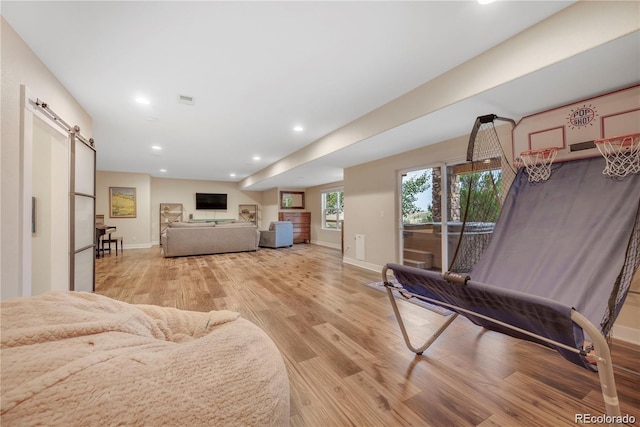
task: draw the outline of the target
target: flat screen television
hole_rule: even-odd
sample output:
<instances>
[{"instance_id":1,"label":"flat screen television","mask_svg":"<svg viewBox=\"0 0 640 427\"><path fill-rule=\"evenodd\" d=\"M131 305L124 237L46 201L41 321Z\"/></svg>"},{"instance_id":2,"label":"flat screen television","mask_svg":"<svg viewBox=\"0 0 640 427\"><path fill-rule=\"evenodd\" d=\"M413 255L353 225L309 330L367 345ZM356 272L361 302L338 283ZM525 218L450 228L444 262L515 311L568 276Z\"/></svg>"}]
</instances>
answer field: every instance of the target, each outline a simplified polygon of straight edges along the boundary
<instances>
[{"instance_id":1,"label":"flat screen television","mask_svg":"<svg viewBox=\"0 0 640 427\"><path fill-rule=\"evenodd\" d=\"M227 194L217 193L196 193L196 210L227 210Z\"/></svg>"}]
</instances>

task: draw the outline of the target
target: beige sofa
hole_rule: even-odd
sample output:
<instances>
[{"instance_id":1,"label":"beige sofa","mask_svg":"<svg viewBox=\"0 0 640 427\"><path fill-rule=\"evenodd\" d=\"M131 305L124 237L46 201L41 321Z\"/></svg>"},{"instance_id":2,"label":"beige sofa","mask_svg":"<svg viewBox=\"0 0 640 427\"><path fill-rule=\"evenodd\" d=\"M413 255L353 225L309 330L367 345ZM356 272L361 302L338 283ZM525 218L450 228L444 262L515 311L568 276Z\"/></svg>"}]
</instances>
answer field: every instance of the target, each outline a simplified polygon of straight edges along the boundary
<instances>
[{"instance_id":1,"label":"beige sofa","mask_svg":"<svg viewBox=\"0 0 640 427\"><path fill-rule=\"evenodd\" d=\"M161 240L164 256L168 257L211 254L231 252L256 251L259 244L260 234L255 224L239 222L241 223L224 223L220 224L206 223L172 223L162 236Z\"/></svg>"}]
</instances>

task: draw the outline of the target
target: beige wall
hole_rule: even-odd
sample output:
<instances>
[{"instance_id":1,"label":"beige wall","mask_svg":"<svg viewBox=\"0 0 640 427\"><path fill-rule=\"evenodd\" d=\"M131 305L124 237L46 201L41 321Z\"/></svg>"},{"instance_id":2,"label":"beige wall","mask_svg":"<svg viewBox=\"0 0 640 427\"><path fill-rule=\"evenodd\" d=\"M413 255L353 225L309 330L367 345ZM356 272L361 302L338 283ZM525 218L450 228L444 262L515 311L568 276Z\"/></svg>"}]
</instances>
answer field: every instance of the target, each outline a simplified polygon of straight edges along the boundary
<instances>
[{"instance_id":1,"label":"beige wall","mask_svg":"<svg viewBox=\"0 0 640 427\"><path fill-rule=\"evenodd\" d=\"M343 181L309 188L305 190L306 210L311 212L311 243L322 245L337 249L341 249L341 232L338 230L326 230L322 228L322 193L328 190L343 189L344 184Z\"/></svg>"},{"instance_id":2,"label":"beige wall","mask_svg":"<svg viewBox=\"0 0 640 427\"><path fill-rule=\"evenodd\" d=\"M306 189L276 188L260 192L240 191L237 183L227 182L157 178L144 174L98 171L96 181L97 190L96 213L105 215L106 222L117 227L117 235L123 236L125 248L148 247L159 243L159 203L182 203L184 208L184 219L188 221L190 213L196 219L238 219L238 204L258 204L258 227L265 230L269 223L278 219L280 191L305 191L305 211L312 212L312 242L318 244L339 249L341 240L340 232L321 230L321 192L327 189L342 187L341 182ZM137 218L109 218L109 187L136 187L137 199ZM200 211L195 209L195 192L228 193L228 209L224 211Z\"/></svg>"},{"instance_id":3,"label":"beige wall","mask_svg":"<svg viewBox=\"0 0 640 427\"><path fill-rule=\"evenodd\" d=\"M460 163L465 161L469 135L459 137L368 163L345 169L344 176L345 208L344 242L345 248L344 261L378 271L388 262L399 262L400 198L400 173L425 167L436 166L443 163L452 164ZM496 129L507 158L511 157L512 125L496 121ZM354 246L356 233L365 235L365 261L356 259ZM468 118L470 131L476 117Z\"/></svg>"},{"instance_id":4,"label":"beige wall","mask_svg":"<svg viewBox=\"0 0 640 427\"><path fill-rule=\"evenodd\" d=\"M239 219L239 204L253 204L258 205L258 226L261 227L263 220L263 211L262 207L263 197L262 192L240 191L237 183L233 182L210 181L160 178L151 178L151 210L150 214L151 222L152 242L158 245L159 235L159 203L182 203L185 212L184 221L188 220L190 214L196 219ZM227 211L195 210L195 192L212 193L227 193Z\"/></svg>"},{"instance_id":5,"label":"beige wall","mask_svg":"<svg viewBox=\"0 0 640 427\"><path fill-rule=\"evenodd\" d=\"M400 197L399 192L399 175L401 171L435 165L439 162L448 161L461 161L466 153L468 135L365 164L345 169L344 176L345 208L344 241L345 248L344 261L378 271L388 262L399 262ZM365 235L365 260L357 260L355 251L355 234ZM470 126L474 123L471 119Z\"/></svg>"},{"instance_id":6,"label":"beige wall","mask_svg":"<svg viewBox=\"0 0 640 427\"><path fill-rule=\"evenodd\" d=\"M92 137L92 119L1 16L0 18L1 50L1 115L0 174L1 178L0 217L0 298L5 299L21 295L22 267L22 254L21 233L23 225L22 195L21 124L21 109L20 86L25 85L33 95L47 102L55 112L71 124L80 126L84 136ZM95 141L98 147L101 142Z\"/></svg>"},{"instance_id":7,"label":"beige wall","mask_svg":"<svg viewBox=\"0 0 640 427\"><path fill-rule=\"evenodd\" d=\"M156 178L144 174L98 171L96 179L96 214L105 214L105 223L116 226L118 235L123 237L125 248L144 248L159 244L159 203L182 203L184 211L184 221L188 220L191 213L194 219L238 219L238 204L255 204L259 206L259 222L261 218L262 192L239 191L237 183L195 180ZM137 211L136 218L109 218L109 187L136 187L137 203ZM201 211L195 209L195 192L228 193L228 209L224 211Z\"/></svg>"},{"instance_id":8,"label":"beige wall","mask_svg":"<svg viewBox=\"0 0 640 427\"><path fill-rule=\"evenodd\" d=\"M279 188L273 188L273 189L262 191L262 201L263 205L262 214L262 226L265 230L271 221L278 221L279 203Z\"/></svg>"},{"instance_id":9,"label":"beige wall","mask_svg":"<svg viewBox=\"0 0 640 427\"><path fill-rule=\"evenodd\" d=\"M299 211L311 212L311 243L312 243L336 249L341 249L341 233L338 231L322 229L321 214L322 208L321 193L329 189L343 188L343 181L304 189L296 188L276 188L262 192L263 198L263 207L262 212L263 224L263 228L267 227L270 221L278 221L278 213L285 210L280 210L280 191L303 191L305 194L305 208Z\"/></svg>"},{"instance_id":10,"label":"beige wall","mask_svg":"<svg viewBox=\"0 0 640 427\"><path fill-rule=\"evenodd\" d=\"M98 171L96 181L97 190L96 213L105 215L106 222L117 227L117 235L123 236L125 248L148 247L159 243L159 203L183 203L184 219L188 221L190 213L196 219L238 219L238 204L258 204L258 228L267 229L269 222L278 220L280 191L305 191L305 211L312 212L312 243L339 249L341 241L340 232L323 230L321 226L321 194L324 190L342 187L342 182L334 183L307 189L276 188L260 192L240 191L237 183L179 179L156 178L143 174ZM109 187L136 187L137 199L137 218L109 218ZM228 193L228 209L224 211L200 211L195 209L195 192Z\"/></svg>"},{"instance_id":11,"label":"beige wall","mask_svg":"<svg viewBox=\"0 0 640 427\"><path fill-rule=\"evenodd\" d=\"M124 247L133 248L151 247L150 205L151 197L151 177L146 174L127 173L96 171L96 215L104 215L106 224L117 227L117 231L114 235L123 237ZM136 218L110 218L110 212L109 201L110 187L132 187L136 189Z\"/></svg>"}]
</instances>

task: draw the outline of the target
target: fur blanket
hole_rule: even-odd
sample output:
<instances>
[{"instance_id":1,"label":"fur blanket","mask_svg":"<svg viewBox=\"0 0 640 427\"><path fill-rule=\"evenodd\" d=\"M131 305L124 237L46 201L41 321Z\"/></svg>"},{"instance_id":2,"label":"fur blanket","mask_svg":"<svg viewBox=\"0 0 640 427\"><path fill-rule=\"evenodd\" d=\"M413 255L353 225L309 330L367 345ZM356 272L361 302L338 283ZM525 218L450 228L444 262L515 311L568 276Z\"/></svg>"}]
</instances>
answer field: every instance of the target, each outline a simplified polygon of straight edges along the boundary
<instances>
[{"instance_id":1,"label":"fur blanket","mask_svg":"<svg viewBox=\"0 0 640 427\"><path fill-rule=\"evenodd\" d=\"M260 328L231 311L192 312L147 305L131 305L94 294L75 292L53 292L38 297L10 299L1 303L1 422L2 426L57 425L163 425L260 426L289 424L289 383L282 357L272 341Z\"/></svg>"}]
</instances>

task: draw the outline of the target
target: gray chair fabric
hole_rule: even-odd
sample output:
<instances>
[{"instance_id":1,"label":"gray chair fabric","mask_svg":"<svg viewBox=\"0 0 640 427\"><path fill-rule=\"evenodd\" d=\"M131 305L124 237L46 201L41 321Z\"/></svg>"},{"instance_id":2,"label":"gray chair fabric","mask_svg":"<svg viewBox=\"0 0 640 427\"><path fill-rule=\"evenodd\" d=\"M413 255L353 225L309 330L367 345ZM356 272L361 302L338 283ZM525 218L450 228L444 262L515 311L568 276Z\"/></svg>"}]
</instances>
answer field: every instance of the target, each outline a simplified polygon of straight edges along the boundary
<instances>
[{"instance_id":1,"label":"gray chair fabric","mask_svg":"<svg viewBox=\"0 0 640 427\"><path fill-rule=\"evenodd\" d=\"M270 223L269 230L264 230L260 231L260 241L259 246L271 248L288 247L293 246L293 224L289 221L275 221Z\"/></svg>"}]
</instances>

